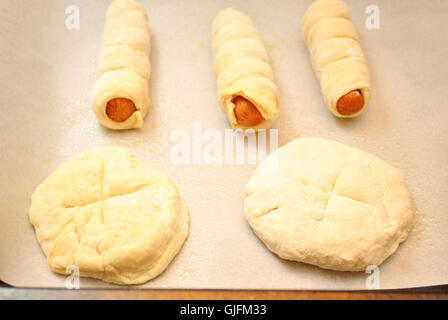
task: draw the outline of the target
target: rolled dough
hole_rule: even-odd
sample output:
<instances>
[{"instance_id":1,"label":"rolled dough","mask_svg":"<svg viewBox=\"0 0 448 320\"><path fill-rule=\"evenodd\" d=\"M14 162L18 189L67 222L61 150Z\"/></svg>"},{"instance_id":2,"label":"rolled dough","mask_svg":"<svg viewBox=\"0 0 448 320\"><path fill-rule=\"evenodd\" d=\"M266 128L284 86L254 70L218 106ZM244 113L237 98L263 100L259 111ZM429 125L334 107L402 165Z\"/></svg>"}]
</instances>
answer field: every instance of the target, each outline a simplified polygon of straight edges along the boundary
<instances>
[{"instance_id":1,"label":"rolled dough","mask_svg":"<svg viewBox=\"0 0 448 320\"><path fill-rule=\"evenodd\" d=\"M249 16L231 8L227 8L218 13L214 20L212 30L214 62L214 70L217 82L219 104L229 120L233 128L242 130L251 129L256 130L269 128L278 117L279 113L279 95L272 69L269 63L269 59L260 36ZM264 119L260 124L250 127L241 126L236 119L234 99L239 95L252 103Z\"/></svg>"},{"instance_id":2,"label":"rolled dough","mask_svg":"<svg viewBox=\"0 0 448 320\"><path fill-rule=\"evenodd\" d=\"M413 215L410 195L398 171L378 158L359 150L337 142L318 138L299 138L278 149L260 164L247 184L244 207L246 218L256 234L269 249L284 259L304 262L328 269L347 271L363 271L370 265L378 266L395 251L400 243L405 240L411 227Z\"/></svg>"},{"instance_id":3,"label":"rolled dough","mask_svg":"<svg viewBox=\"0 0 448 320\"><path fill-rule=\"evenodd\" d=\"M38 240L46 256L49 267L57 273L66 274L66 269L71 266L78 266L81 276L91 277L118 284L137 284L146 282L162 273L181 248L188 234L189 226L188 211L174 184L167 175L133 157L127 150L119 147L100 147L87 150L71 158L48 177L33 193L30 211L30 221L34 225Z\"/></svg>"},{"instance_id":4,"label":"rolled dough","mask_svg":"<svg viewBox=\"0 0 448 320\"><path fill-rule=\"evenodd\" d=\"M148 17L143 7L135 0L115 0L110 5L107 11L102 43L102 48L98 59L97 72L97 77L92 94L92 101L93 109L100 123L107 128L118 130L140 128L147 113L150 104L149 89L149 82L151 71L150 55L151 49L150 39L151 35L151 30L148 23ZM118 122L111 119L106 112L109 101L117 98L124 98L133 102L135 110L129 118L122 122Z\"/></svg>"},{"instance_id":5,"label":"rolled dough","mask_svg":"<svg viewBox=\"0 0 448 320\"><path fill-rule=\"evenodd\" d=\"M370 96L370 77L364 55L360 45L358 35L350 17L350 11L343 0L317 0L307 10L302 21L302 26L304 39L309 49L311 61L317 77L320 83L322 94L329 109L335 116L344 118L358 116L368 103ZM340 98L354 90L359 90L363 97L364 105L358 112L351 114L341 114L338 110L337 105Z\"/></svg>"}]
</instances>

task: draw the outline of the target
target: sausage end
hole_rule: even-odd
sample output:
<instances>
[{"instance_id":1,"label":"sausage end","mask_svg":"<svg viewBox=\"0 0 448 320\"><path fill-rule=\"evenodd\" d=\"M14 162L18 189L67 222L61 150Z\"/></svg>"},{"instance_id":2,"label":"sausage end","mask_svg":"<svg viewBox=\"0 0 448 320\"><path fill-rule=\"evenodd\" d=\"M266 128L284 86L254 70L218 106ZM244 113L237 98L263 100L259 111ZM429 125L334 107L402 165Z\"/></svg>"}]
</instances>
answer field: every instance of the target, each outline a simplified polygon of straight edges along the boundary
<instances>
[{"instance_id":1,"label":"sausage end","mask_svg":"<svg viewBox=\"0 0 448 320\"><path fill-rule=\"evenodd\" d=\"M235 116L239 125L246 127L253 127L258 125L265 120L261 114L255 106L249 101L241 96L237 96L233 101L235 106L234 111Z\"/></svg>"},{"instance_id":2,"label":"sausage end","mask_svg":"<svg viewBox=\"0 0 448 320\"><path fill-rule=\"evenodd\" d=\"M356 113L360 111L364 105L364 99L360 90L356 89L349 92L343 96L338 100L337 107L338 112L343 115L351 115Z\"/></svg>"},{"instance_id":3,"label":"sausage end","mask_svg":"<svg viewBox=\"0 0 448 320\"><path fill-rule=\"evenodd\" d=\"M130 100L126 98L114 98L107 103L106 109L106 113L108 117L112 120L116 122L123 122L127 120L136 110L135 104Z\"/></svg>"}]
</instances>

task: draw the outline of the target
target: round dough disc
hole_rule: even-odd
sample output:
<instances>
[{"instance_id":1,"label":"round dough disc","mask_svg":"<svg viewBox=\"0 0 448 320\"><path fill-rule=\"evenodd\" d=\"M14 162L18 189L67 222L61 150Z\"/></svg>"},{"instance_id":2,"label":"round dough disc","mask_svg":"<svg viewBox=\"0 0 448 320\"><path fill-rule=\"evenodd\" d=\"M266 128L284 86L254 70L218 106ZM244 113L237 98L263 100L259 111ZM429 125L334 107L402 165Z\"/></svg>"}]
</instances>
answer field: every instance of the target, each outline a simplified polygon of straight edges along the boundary
<instances>
[{"instance_id":1,"label":"round dough disc","mask_svg":"<svg viewBox=\"0 0 448 320\"><path fill-rule=\"evenodd\" d=\"M162 273L181 248L188 234L189 224L188 211L176 187L167 175L133 157L127 150L119 147L100 147L86 150L75 156L63 164L44 181L33 193L30 211L30 221L34 225L38 239L45 254L50 268L57 273L65 274L68 267L77 266L81 276L91 277L118 284L137 284L146 282Z\"/></svg>"},{"instance_id":2,"label":"round dough disc","mask_svg":"<svg viewBox=\"0 0 448 320\"><path fill-rule=\"evenodd\" d=\"M304 262L328 269L346 271L363 271L370 265L378 266L395 251L400 243L405 240L412 224L412 207L409 193L398 171L381 160L362 151L337 142L318 138L299 138L278 149L261 163L247 184L244 207L246 218L257 235L269 249L284 259Z\"/></svg>"}]
</instances>

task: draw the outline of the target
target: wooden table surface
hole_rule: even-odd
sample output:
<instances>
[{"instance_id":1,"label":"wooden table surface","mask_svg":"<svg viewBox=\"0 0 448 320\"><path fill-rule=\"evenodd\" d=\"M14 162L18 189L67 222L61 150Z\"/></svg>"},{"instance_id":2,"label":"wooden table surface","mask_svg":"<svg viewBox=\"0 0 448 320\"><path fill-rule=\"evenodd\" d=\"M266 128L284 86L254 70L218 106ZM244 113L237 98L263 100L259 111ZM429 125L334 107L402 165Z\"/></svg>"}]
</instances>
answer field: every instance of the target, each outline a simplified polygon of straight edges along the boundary
<instances>
[{"instance_id":1,"label":"wooden table surface","mask_svg":"<svg viewBox=\"0 0 448 320\"><path fill-rule=\"evenodd\" d=\"M379 291L355 291L351 292L339 291L260 291L250 290L246 291L238 290L130 290L74 290L52 289L19 289L8 287L4 285L0 289L0 299L112 299L136 299L163 300L170 299L179 300L226 299L246 300L265 299L285 300L306 299L334 299L338 300L363 299L444 299L448 299L448 285L432 287L401 290Z\"/></svg>"}]
</instances>

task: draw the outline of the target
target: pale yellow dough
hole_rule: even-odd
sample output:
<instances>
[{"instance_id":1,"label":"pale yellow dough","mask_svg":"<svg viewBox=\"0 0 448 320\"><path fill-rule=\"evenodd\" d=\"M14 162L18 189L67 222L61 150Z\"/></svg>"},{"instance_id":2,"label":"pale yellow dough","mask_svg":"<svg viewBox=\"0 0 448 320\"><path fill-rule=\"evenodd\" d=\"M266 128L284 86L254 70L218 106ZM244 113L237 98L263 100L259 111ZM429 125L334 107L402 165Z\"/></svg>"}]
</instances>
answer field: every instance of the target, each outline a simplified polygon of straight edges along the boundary
<instances>
[{"instance_id":1,"label":"pale yellow dough","mask_svg":"<svg viewBox=\"0 0 448 320\"><path fill-rule=\"evenodd\" d=\"M269 59L259 34L249 17L243 13L230 8L221 11L215 18L212 29L214 61L214 70L217 81L219 105L227 116L233 128L248 129L264 129L270 127L279 115L278 104L279 96L270 64ZM235 106L233 101L237 96L241 96L253 103L265 120L257 126L249 128L239 125L234 113Z\"/></svg>"},{"instance_id":2,"label":"pale yellow dough","mask_svg":"<svg viewBox=\"0 0 448 320\"><path fill-rule=\"evenodd\" d=\"M369 74L363 53L359 43L358 35L351 21L349 10L343 0L318 0L313 3L305 14L302 23L303 35L310 52L311 61L317 77L320 82L322 94L327 105L333 114L338 117L356 117L363 111L370 98L370 83ZM359 112L349 115L343 115L338 112L337 107L338 100L344 95L351 91L356 89L360 90L364 100L363 108Z\"/></svg>"},{"instance_id":3,"label":"pale yellow dough","mask_svg":"<svg viewBox=\"0 0 448 320\"><path fill-rule=\"evenodd\" d=\"M123 129L140 128L147 113L150 102L149 93L149 82L151 70L150 59L150 29L146 12L140 4L133 0L115 0L108 8L104 30L102 48L98 59L97 78L93 91L93 109L100 123L108 128L119 130ZM134 103L136 110L128 119L122 122L113 121L106 114L107 103L114 98L127 98Z\"/></svg>"},{"instance_id":4,"label":"pale yellow dough","mask_svg":"<svg viewBox=\"0 0 448 320\"><path fill-rule=\"evenodd\" d=\"M405 240L411 227L413 215L410 195L401 176L398 171L381 160L360 150L334 141L318 138L298 138L280 148L263 161L255 171L247 185L244 206L246 218L257 235L269 249L284 259L297 261L315 265L323 268L344 271L364 271L370 265L378 266L395 251L401 242Z\"/></svg>"},{"instance_id":5,"label":"pale yellow dough","mask_svg":"<svg viewBox=\"0 0 448 320\"><path fill-rule=\"evenodd\" d=\"M57 273L66 274L66 268L73 265L78 267L81 275L119 284L138 284L146 282L162 273L181 248L188 234L189 226L189 214L184 202L173 183L167 175L133 157L127 150L119 147L100 147L87 150L73 157L62 165L37 187L32 196L32 202L30 210L30 221L34 225L38 240L46 256L49 267Z\"/></svg>"}]
</instances>

